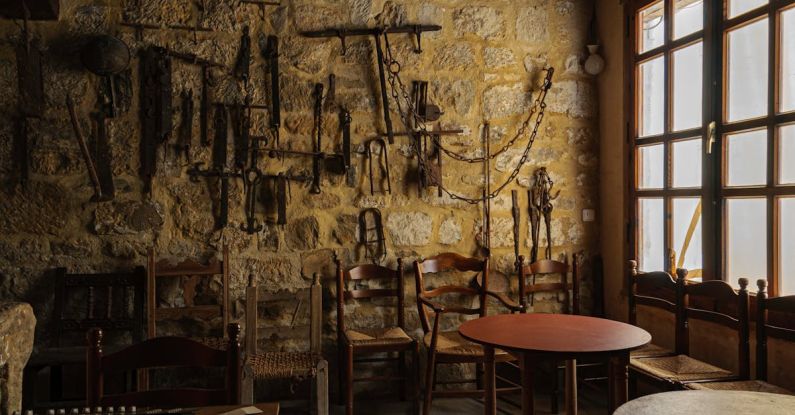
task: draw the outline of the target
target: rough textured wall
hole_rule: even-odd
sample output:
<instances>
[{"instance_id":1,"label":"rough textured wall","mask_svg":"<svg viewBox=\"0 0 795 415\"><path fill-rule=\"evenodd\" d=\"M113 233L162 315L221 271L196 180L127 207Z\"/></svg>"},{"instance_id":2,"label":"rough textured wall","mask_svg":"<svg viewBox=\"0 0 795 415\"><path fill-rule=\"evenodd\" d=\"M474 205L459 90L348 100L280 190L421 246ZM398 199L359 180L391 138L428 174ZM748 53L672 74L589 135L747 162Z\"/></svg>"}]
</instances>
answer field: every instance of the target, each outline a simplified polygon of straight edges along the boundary
<instances>
[{"instance_id":1,"label":"rough textured wall","mask_svg":"<svg viewBox=\"0 0 795 415\"><path fill-rule=\"evenodd\" d=\"M492 150L513 137L536 93L543 66L555 66L556 73L544 123L517 184L510 185L492 204L493 289L507 290L513 260L510 189L519 188L522 207L522 252L530 255L526 191L534 168L546 165L561 193L555 204L552 226L553 255L585 251L584 300L588 302L589 260L596 248L597 228L581 221L581 209L597 207L596 84L581 70L592 4L588 1L557 0L481 1L283 0L281 7L266 7L264 19L257 7L233 1L209 1L200 24L214 30L196 34L173 30L146 30L139 41L132 30L118 25L123 12L132 21L160 24L193 24L197 9L189 0L142 0L140 9L125 9L120 2L64 1L60 22L32 22L32 31L43 40L47 115L33 122L30 137L32 178L26 190L5 184L0 201L0 298L32 301L41 322L52 308L52 284L44 271L60 265L80 271L104 271L144 264L147 249L154 246L161 255L180 258L210 256L225 240L232 247L232 291L236 318L241 318L243 292L249 273L271 289L297 291L308 287L314 270L331 278L334 252L347 264L363 261L357 243L356 218L361 208L378 207L383 213L388 252L387 265L394 266L396 256L404 257L408 270L413 259L446 251L476 255L482 208L437 195L435 187L418 196L415 164L407 137L399 137L389 149L393 194L370 196L365 157L356 154L357 186L347 188L342 177L325 173L321 195L311 195L306 187L292 184L287 226L268 225L254 236L238 229L243 220L243 190L240 180L232 181L230 227L214 231L210 186L189 181L186 162L174 154L172 141L161 147L152 195L143 194L139 174L138 61L132 60L134 97L131 111L108 122L117 195L113 202L91 203L92 190L63 104L68 91L76 98L86 131L91 131L87 115L94 107L99 79L82 68L77 55L89 34L115 33L135 51L152 44L194 54L233 66L243 25L251 28L253 58L250 88L254 103L267 102L267 76L260 52L267 34L280 36L283 116L282 146L298 150L311 150L313 84L337 75L337 100L352 111L354 148L383 129L372 40L365 38L348 38L348 54L341 57L339 40L306 39L298 35L299 30L409 23L440 24L444 30L423 37L423 54L414 54L410 35L389 37L404 81L418 79L430 81L430 99L445 111L440 124L444 128L462 127L464 135L443 138L449 148L474 155L482 152L481 137L484 119L491 122ZM8 182L12 176L11 143L17 93L14 49L6 43L0 49L0 175ZM484 182L482 166L445 159L444 184L458 193L479 196ZM174 59L173 68L174 125L179 126L179 94L185 90L200 91L200 69ZM235 104L244 96L243 86L219 71L212 100ZM498 186L519 161L525 140L492 162L492 183ZM263 156L260 166L267 172L311 172L311 160L296 157L278 161ZM336 113L325 113L325 152L337 151L341 141ZM374 321L384 309L365 304L349 308L357 322ZM333 283L327 282L327 336L333 338ZM192 160L210 163L210 147L201 147L194 137ZM18 25L2 20L0 30L6 40L19 38ZM267 112L255 111L254 129L259 135L266 131ZM420 333L412 294L407 301L410 328ZM262 340L269 348L294 347L280 338L295 333ZM551 302L541 296L535 306L550 309ZM285 312L270 313L277 320L293 308L285 306ZM37 345L47 339L40 327ZM260 203L260 218L270 208ZM395 112L395 130L403 129Z\"/></svg>"}]
</instances>

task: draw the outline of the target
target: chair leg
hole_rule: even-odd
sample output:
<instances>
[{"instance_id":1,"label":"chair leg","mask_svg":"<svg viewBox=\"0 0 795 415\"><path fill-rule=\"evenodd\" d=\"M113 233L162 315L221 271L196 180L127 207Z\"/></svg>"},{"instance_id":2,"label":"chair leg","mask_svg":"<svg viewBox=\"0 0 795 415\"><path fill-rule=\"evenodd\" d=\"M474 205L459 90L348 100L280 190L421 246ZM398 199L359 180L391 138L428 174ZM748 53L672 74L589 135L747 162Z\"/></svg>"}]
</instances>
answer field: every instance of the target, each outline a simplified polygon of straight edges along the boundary
<instances>
[{"instance_id":1,"label":"chair leg","mask_svg":"<svg viewBox=\"0 0 795 415\"><path fill-rule=\"evenodd\" d=\"M328 388L328 362L322 359L317 365L317 372L315 382L315 391L316 413L319 415L329 415Z\"/></svg>"},{"instance_id":2,"label":"chair leg","mask_svg":"<svg viewBox=\"0 0 795 415\"><path fill-rule=\"evenodd\" d=\"M243 404L250 405L254 403L254 382L252 366L246 363L243 367L242 391L241 403Z\"/></svg>"},{"instance_id":3,"label":"chair leg","mask_svg":"<svg viewBox=\"0 0 795 415\"><path fill-rule=\"evenodd\" d=\"M436 378L435 374L436 368L435 355L435 351L429 348L428 359L426 366L425 393L422 414L425 415L430 415L430 410L432 402L432 395Z\"/></svg>"},{"instance_id":4,"label":"chair leg","mask_svg":"<svg viewBox=\"0 0 795 415\"><path fill-rule=\"evenodd\" d=\"M420 354L420 350L419 343L415 341L415 345L413 357L413 371L414 375L413 384L412 405L414 414L418 415L420 411L420 400L419 402L420 395L421 383Z\"/></svg>"},{"instance_id":5,"label":"chair leg","mask_svg":"<svg viewBox=\"0 0 795 415\"><path fill-rule=\"evenodd\" d=\"M346 359L347 355L346 350L344 344L340 342L338 346L338 396L337 394L338 403L345 404L346 397L345 393L346 379L347 361Z\"/></svg>"},{"instance_id":6,"label":"chair leg","mask_svg":"<svg viewBox=\"0 0 795 415\"><path fill-rule=\"evenodd\" d=\"M550 382L551 386L550 397L550 412L556 415L559 411L559 400L560 390L559 386L558 365L558 361L553 361L551 367L551 378Z\"/></svg>"},{"instance_id":7,"label":"chair leg","mask_svg":"<svg viewBox=\"0 0 795 415\"><path fill-rule=\"evenodd\" d=\"M406 401L407 397L407 384L408 378L407 374L406 353L404 352L399 352L398 356L399 360L399 374L401 381L399 388L399 396L401 401Z\"/></svg>"},{"instance_id":8,"label":"chair leg","mask_svg":"<svg viewBox=\"0 0 795 415\"><path fill-rule=\"evenodd\" d=\"M353 346L349 345L346 348L346 357L345 368L346 370L345 397L346 415L353 415L354 392L353 383Z\"/></svg>"}]
</instances>

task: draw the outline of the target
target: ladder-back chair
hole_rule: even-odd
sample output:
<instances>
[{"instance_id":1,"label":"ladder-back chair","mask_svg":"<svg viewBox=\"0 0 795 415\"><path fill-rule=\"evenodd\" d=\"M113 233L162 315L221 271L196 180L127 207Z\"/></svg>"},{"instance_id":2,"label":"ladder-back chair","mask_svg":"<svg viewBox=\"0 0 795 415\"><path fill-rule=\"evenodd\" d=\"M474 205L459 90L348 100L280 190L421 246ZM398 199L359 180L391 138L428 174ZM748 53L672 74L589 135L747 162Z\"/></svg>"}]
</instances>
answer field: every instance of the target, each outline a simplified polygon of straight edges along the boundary
<instances>
[{"instance_id":1,"label":"ladder-back chair","mask_svg":"<svg viewBox=\"0 0 795 415\"><path fill-rule=\"evenodd\" d=\"M677 313L677 281L668 273L663 271L647 272L640 272L636 261L630 259L629 264L628 295L628 322L633 325L638 325L638 305L657 309L670 314L675 320ZM631 358L663 357L675 355L673 350L657 344L653 341L640 349L631 352Z\"/></svg>"},{"instance_id":2,"label":"ladder-back chair","mask_svg":"<svg viewBox=\"0 0 795 415\"><path fill-rule=\"evenodd\" d=\"M178 263L165 259L157 260L153 249L149 250L148 261L147 293L149 300L147 304L147 332L149 339L157 336L157 323L163 321L172 321L187 318L208 321L219 318L223 321L215 335L189 336L208 345L222 347L224 334L223 330L229 323L229 248L225 245L222 249L222 260L212 258L205 264L193 259L186 259ZM183 292L184 306L176 307L160 307L157 290L157 280L178 278ZM196 304L196 298L197 288L202 282L219 276L221 286L221 297L217 304Z\"/></svg>"},{"instance_id":3,"label":"ladder-back chair","mask_svg":"<svg viewBox=\"0 0 795 415\"><path fill-rule=\"evenodd\" d=\"M640 376L671 389L682 388L689 383L740 380L748 380L750 375L749 364L750 357L749 344L749 298L747 288L748 280L744 278L739 279L740 290L736 292L730 285L723 281L713 280L695 284L686 283L687 270L677 269L677 311L676 348L677 355L671 356L631 359L630 368ZM690 348L689 326L696 320L717 324L737 332L738 337L737 352L737 373L707 363L689 356Z\"/></svg>"},{"instance_id":4,"label":"ladder-back chair","mask_svg":"<svg viewBox=\"0 0 795 415\"><path fill-rule=\"evenodd\" d=\"M145 340L114 353L105 354L103 350L103 331L99 329L92 329L87 333L86 372L87 407L130 406L164 408L209 406L214 405L235 405L240 403L241 370L240 329L239 324L230 324L227 329L228 339L225 350L216 349L185 337L161 337ZM222 388L209 389L189 388L157 389L151 390L139 382L137 390L111 394L105 393L104 382L106 376L140 372L145 370L158 368L203 368L224 367L224 384Z\"/></svg>"},{"instance_id":5,"label":"ladder-back chair","mask_svg":"<svg viewBox=\"0 0 795 415\"><path fill-rule=\"evenodd\" d=\"M67 273L66 267L54 269L55 283L55 304L52 327L48 331L53 334L51 346L42 349L32 355L25 368L23 393L24 407L28 408L62 406L67 402L75 405L83 401L83 396L73 396L65 390L64 368L85 365L85 331L95 326L113 335L111 350L143 340L145 331L144 305L145 301L144 292L146 272L143 267L136 267L132 271L94 274L82 273ZM39 372L49 367L49 397L47 402L37 402L36 382ZM82 366L74 370L84 371Z\"/></svg>"},{"instance_id":6,"label":"ladder-back chair","mask_svg":"<svg viewBox=\"0 0 795 415\"><path fill-rule=\"evenodd\" d=\"M259 351L258 343L259 317L258 304L262 302L296 298L296 294L274 294L264 291L264 287L257 287L255 275L250 275L246 295L246 331L245 346L246 356L244 365L243 402L250 404L254 402L254 384L256 380L268 380L283 379L293 381L309 378L314 379L311 403L311 412L321 415L328 415L329 408L328 399L328 364L322 355L322 288L319 275L314 273L312 285L309 289L309 350L292 352L274 351Z\"/></svg>"},{"instance_id":7,"label":"ladder-back chair","mask_svg":"<svg viewBox=\"0 0 795 415\"><path fill-rule=\"evenodd\" d=\"M793 395L792 391L768 382L768 338L770 337L785 341L791 346L795 343L795 330L792 326L793 317L795 317L795 295L772 298L767 298L767 280L761 279L757 281L758 290L756 298L757 303L756 348L756 379L722 382L691 383L686 386L691 389L746 391L784 394ZM789 323L789 327L785 327L782 323Z\"/></svg>"},{"instance_id":8,"label":"ladder-back chair","mask_svg":"<svg viewBox=\"0 0 795 415\"><path fill-rule=\"evenodd\" d=\"M496 298L511 311L520 311L522 306L509 300L506 296L488 291L489 260L485 259L469 258L453 253L444 253L421 261L414 261L414 266L418 311L422 327L425 334L423 340L428 352L425 377L425 393L423 403L423 414L429 415L433 396L464 397L483 397L483 392L480 372L485 359L483 347L462 338L455 327L452 331L442 330L440 318L444 315L453 314L483 317L487 315L487 297ZM468 363L477 364L477 379L458 381L451 383L477 383L477 389L470 391L459 390L453 391L435 391L436 381L436 365L441 364L465 364ZM481 274L480 284L458 285L444 285L428 290L425 285L426 274L442 273L444 272L473 272ZM444 305L438 302L440 296L456 294L478 304L473 307L454 305ZM516 360L505 351L495 349L495 363ZM497 393L517 392L522 389L517 386L498 388ZM430 311L435 315L431 324Z\"/></svg>"},{"instance_id":9,"label":"ladder-back chair","mask_svg":"<svg viewBox=\"0 0 795 415\"><path fill-rule=\"evenodd\" d=\"M354 396L353 383L362 381L379 382L400 381L400 400L407 400L406 392L410 383L414 388L411 399L419 397L417 392L419 369L419 343L406 333L404 310L404 283L402 259L398 258L396 270L372 264L360 265L344 271L341 261L336 259L337 279L337 333L340 368L339 370L340 396L344 396L347 415L353 415ZM374 328L349 328L345 320L345 302L374 299L394 298L395 316L395 324ZM368 378L354 378L354 363L376 363L396 360L398 364L399 376L375 376ZM358 284L369 283L373 281L383 284L390 284L395 288L361 288ZM406 358L407 352L411 354L414 368L414 383L408 373ZM355 355L371 355L385 353L390 356L383 358L370 358L355 360ZM354 288L349 288L347 283L355 284Z\"/></svg>"}]
</instances>

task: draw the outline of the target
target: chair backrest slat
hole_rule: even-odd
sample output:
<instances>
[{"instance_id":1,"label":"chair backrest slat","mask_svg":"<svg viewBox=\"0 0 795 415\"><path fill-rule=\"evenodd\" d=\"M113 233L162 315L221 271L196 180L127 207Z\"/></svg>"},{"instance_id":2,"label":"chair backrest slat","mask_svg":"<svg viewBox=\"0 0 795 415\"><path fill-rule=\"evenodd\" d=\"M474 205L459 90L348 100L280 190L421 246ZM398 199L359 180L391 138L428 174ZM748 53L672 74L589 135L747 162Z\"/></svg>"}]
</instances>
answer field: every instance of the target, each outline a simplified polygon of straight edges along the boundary
<instances>
[{"instance_id":1,"label":"chair backrest slat","mask_svg":"<svg viewBox=\"0 0 795 415\"><path fill-rule=\"evenodd\" d=\"M230 320L229 283L229 247L225 244L222 249L222 259L211 258L206 264L190 258L175 263L167 259L157 261L154 249L150 249L148 255L148 264L146 284L148 297L153 300L147 302L147 332L149 339L157 336L157 321L185 318L207 320L218 317L222 318L223 329L228 326ZM157 298L157 280L163 278L184 278L182 283L184 307L159 308ZM214 278L216 276L220 277L222 292L218 307L202 306L195 306L194 302L196 285L200 279Z\"/></svg>"},{"instance_id":2,"label":"chair backrest slat","mask_svg":"<svg viewBox=\"0 0 795 415\"><path fill-rule=\"evenodd\" d=\"M795 343L795 327L781 327L782 323L795 321L795 295L767 298L767 281L760 278L757 282L758 290L756 298L757 302L756 327L756 378L762 380L767 380L768 366L768 338L771 337L782 340Z\"/></svg>"},{"instance_id":3,"label":"chair backrest slat","mask_svg":"<svg viewBox=\"0 0 795 415\"><path fill-rule=\"evenodd\" d=\"M395 305L397 319L396 323L398 327L405 329L404 302L404 274L402 258L397 258L397 270L374 264L361 264L347 270L343 269L341 260L336 259L337 285L337 324L338 336L344 333L346 329L344 302L348 301L363 299L396 297L397 301ZM349 288L346 282L353 281L357 282L377 280L393 284L395 288Z\"/></svg>"},{"instance_id":4,"label":"chair backrest slat","mask_svg":"<svg viewBox=\"0 0 795 415\"><path fill-rule=\"evenodd\" d=\"M569 265L567 256L564 262L548 259L542 259L530 264L524 264L524 256L519 256L517 261L518 271L519 302L523 308L523 313L528 311L527 295L543 292L556 292L563 293L563 312L567 314L571 313L578 314L580 310L579 299L579 258L578 254L572 254L572 265ZM535 282L538 276L560 275L560 282ZM532 282L528 285L528 277Z\"/></svg>"},{"instance_id":5,"label":"chair backrest slat","mask_svg":"<svg viewBox=\"0 0 795 415\"><path fill-rule=\"evenodd\" d=\"M108 355L103 355L103 331L98 328L91 329L87 334L86 365L86 398L89 407L122 405L143 407L154 406L163 408L239 404L241 400L241 385L242 379L240 337L240 327L236 324L230 324L227 329L227 337L226 350L217 350L191 339L175 337L165 337L149 339ZM104 380L106 375L121 373L138 373L151 368L168 368L171 367L189 367L198 368L225 367L224 389L169 389L147 390L143 385L147 382L140 382L137 390L108 395L104 394Z\"/></svg>"},{"instance_id":6,"label":"chair backrest slat","mask_svg":"<svg viewBox=\"0 0 795 415\"><path fill-rule=\"evenodd\" d=\"M484 317L487 313L486 293L488 290L488 258L482 259L465 257L455 253L445 253L420 261L414 261L413 266L415 274L415 281L416 293L418 297L431 298L447 294L459 294L478 298L478 308L445 307L445 313L477 314ZM426 273L438 273L447 271L464 272L478 272L481 276L480 284L473 284L478 288L472 288L472 285L444 285L426 291L424 278ZM429 333L431 329L428 307L418 300L417 304L421 324L425 333Z\"/></svg>"},{"instance_id":7,"label":"chair backrest slat","mask_svg":"<svg viewBox=\"0 0 795 415\"><path fill-rule=\"evenodd\" d=\"M66 346L64 335L71 332L85 333L87 329L95 327L108 331L129 332L133 342L143 341L145 318L144 312L145 298L145 284L146 270L142 267L136 267L130 272L123 272L88 274L86 273L68 274L66 268L58 268L54 271L56 280L54 321L55 325L55 346ZM82 315L74 315L66 311L68 299L77 290L85 290L85 305ZM97 290L105 295L104 308L97 312ZM119 299L113 299L118 295Z\"/></svg>"}]
</instances>

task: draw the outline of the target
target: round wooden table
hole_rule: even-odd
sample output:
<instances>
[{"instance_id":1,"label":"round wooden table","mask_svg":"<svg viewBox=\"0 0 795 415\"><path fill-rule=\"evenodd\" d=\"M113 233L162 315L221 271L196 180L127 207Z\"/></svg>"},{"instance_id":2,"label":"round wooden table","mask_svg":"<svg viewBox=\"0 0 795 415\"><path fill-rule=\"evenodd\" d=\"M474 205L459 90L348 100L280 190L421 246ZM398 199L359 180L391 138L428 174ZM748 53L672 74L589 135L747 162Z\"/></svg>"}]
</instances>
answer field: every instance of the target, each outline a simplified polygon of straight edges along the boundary
<instances>
[{"instance_id":1,"label":"round wooden table","mask_svg":"<svg viewBox=\"0 0 795 415\"><path fill-rule=\"evenodd\" d=\"M533 414L533 378L531 369L537 360L566 361L566 399L567 413L573 415L577 413L576 370L576 358L609 358L609 413L627 401L627 369L630 351L642 347L651 341L651 335L643 329L627 324L611 320L575 315L534 313L530 314L509 314L489 316L469 321L460 326L459 331L463 337L484 347L485 357L484 369L486 415L496 415L496 385L494 369L494 348L501 349L517 357L522 368L522 414Z\"/></svg>"},{"instance_id":2,"label":"round wooden table","mask_svg":"<svg viewBox=\"0 0 795 415\"><path fill-rule=\"evenodd\" d=\"M659 415L692 413L696 412L700 415L724 415L729 414L758 415L782 415L795 413L795 396L757 392L692 390L694 391L683 391L667 392L644 396L624 404L613 415Z\"/></svg>"}]
</instances>

